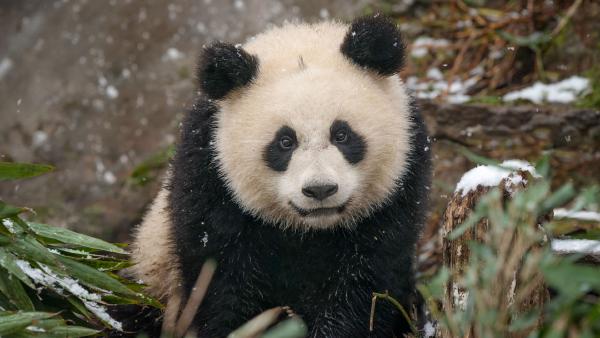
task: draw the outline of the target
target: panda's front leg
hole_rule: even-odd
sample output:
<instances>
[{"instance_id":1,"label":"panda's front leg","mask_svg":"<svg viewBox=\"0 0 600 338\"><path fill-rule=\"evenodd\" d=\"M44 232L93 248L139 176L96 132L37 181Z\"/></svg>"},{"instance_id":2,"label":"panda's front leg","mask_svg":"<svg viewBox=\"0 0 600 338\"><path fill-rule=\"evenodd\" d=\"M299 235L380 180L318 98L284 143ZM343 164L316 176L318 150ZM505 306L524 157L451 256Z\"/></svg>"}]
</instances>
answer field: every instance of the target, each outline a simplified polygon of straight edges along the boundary
<instances>
[{"instance_id":1,"label":"panda's front leg","mask_svg":"<svg viewBox=\"0 0 600 338\"><path fill-rule=\"evenodd\" d=\"M234 262L222 260L211 282L194 320L194 324L199 338L216 338L225 337L251 319L269 307L264 301L265 290L271 290L272 286L268 285L268 280L247 265L252 259L241 259Z\"/></svg>"},{"instance_id":2,"label":"panda's front leg","mask_svg":"<svg viewBox=\"0 0 600 338\"><path fill-rule=\"evenodd\" d=\"M389 302L381 300L377 302L375 310L371 318L371 309L373 292L388 292L406 308L410 309L412 287L406 278L395 270L391 272L384 269L378 269L371 258L362 256L355 261L339 263L336 273L322 289L309 297L315 311L311 313L310 308L306 308L305 315L309 329L309 338L353 338L376 337L388 338L396 336L400 337L410 329L398 310ZM372 330L370 327L371 319L373 323Z\"/></svg>"},{"instance_id":3,"label":"panda's front leg","mask_svg":"<svg viewBox=\"0 0 600 338\"><path fill-rule=\"evenodd\" d=\"M371 290L363 289L356 293L345 295L338 293L338 298L332 301L330 305L316 316L313 320L309 328L309 338L357 338L372 337L391 338L400 333L408 332L403 326L399 313L393 306L382 301L378 303L373 318L373 328L370 328L371 314L371 304L372 294Z\"/></svg>"}]
</instances>

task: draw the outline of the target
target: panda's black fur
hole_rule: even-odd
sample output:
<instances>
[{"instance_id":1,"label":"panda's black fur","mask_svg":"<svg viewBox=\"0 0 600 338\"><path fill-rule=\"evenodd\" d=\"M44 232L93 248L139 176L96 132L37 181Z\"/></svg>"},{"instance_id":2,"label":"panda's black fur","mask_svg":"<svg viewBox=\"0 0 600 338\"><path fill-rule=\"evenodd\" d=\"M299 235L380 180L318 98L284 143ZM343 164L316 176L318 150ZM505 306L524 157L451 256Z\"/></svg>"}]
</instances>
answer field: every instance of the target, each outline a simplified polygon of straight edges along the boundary
<instances>
[{"instance_id":1,"label":"panda's black fur","mask_svg":"<svg viewBox=\"0 0 600 338\"><path fill-rule=\"evenodd\" d=\"M391 198L388 204L360 222L354 229L339 228L332 231L314 231L308 232L284 231L247 214L234 202L217 171L214 149L210 146L218 106L205 97L200 97L184 121L180 141L172 166L173 174L170 189L170 204L175 233L177 253L182 267L184 289L188 294L206 257L216 258L218 269L195 321L200 337L223 337L254 315L274 306L287 305L303 317L315 337L391 337L392 333L398 335L409 330L406 321L390 304L380 303L375 314L375 325L372 334L368 329L371 292L388 292L402 303L406 309L411 309L415 300L413 264L416 243L424 220L430 175L429 147L426 130L420 115L415 107L411 107L411 118L414 125L409 156L409 163L399 188ZM199 244L206 235L208 239L206 246Z\"/></svg>"},{"instance_id":2,"label":"panda's black fur","mask_svg":"<svg viewBox=\"0 0 600 338\"><path fill-rule=\"evenodd\" d=\"M343 43L340 51L358 65L375 71L381 75L387 76L395 74L401 69L404 64L404 56L405 46L396 26L390 19L379 15L367 16L357 19L352 23Z\"/></svg>"},{"instance_id":3,"label":"panda's black fur","mask_svg":"<svg viewBox=\"0 0 600 338\"><path fill-rule=\"evenodd\" d=\"M401 315L391 305L381 302L375 314L374 332L368 333L371 292L388 292L403 304L406 309L411 309L415 299L413 263L416 243L424 220L430 175L430 161L426 129L417 110L413 107L410 113L414 126L411 142L410 161L400 187L385 206L362 221L352 230L341 228L331 231L296 232L286 231L245 214L233 200L217 171L214 152L210 145L214 115L219 108L204 97L200 97L185 119L176 155L173 161L170 202L176 241L176 251L180 261L185 292L189 293L206 258L216 258L218 269L195 321L200 337L223 337L255 315L271 307L286 305L301 315L314 335L320 337L391 337L392 333L408 332L409 328ZM198 243L207 235L206 247Z\"/></svg>"},{"instance_id":4,"label":"panda's black fur","mask_svg":"<svg viewBox=\"0 0 600 338\"><path fill-rule=\"evenodd\" d=\"M205 94L200 96L183 121L180 138L172 164L169 201L177 257L180 263L184 300L188 296L206 259L213 258L217 263L217 270L193 323L199 337L224 337L249 319L267 309L277 306L288 306L303 318L309 329L309 337L399 337L410 331L408 323L396 308L387 302L378 302L374 318L374 330L368 331L372 292L388 292L409 312L417 303L414 276L415 247L424 222L431 169L428 138L423 120L414 104L409 108L412 125L408 162L398 188L386 204L350 228L345 227L323 230L286 230L245 213L235 201L218 171L215 148L211 145L216 126L215 119L220 107L214 99L225 96L230 91L248 84L256 74L258 61L251 55L237 53L232 49L219 43L220 66L235 65L235 69L200 76L200 84ZM355 21L340 51L358 65L381 75L396 73L402 64L402 46L397 29L387 19L374 17ZM201 58L200 71L211 68L211 58ZM364 40L354 40L358 36Z\"/></svg>"},{"instance_id":5,"label":"panda's black fur","mask_svg":"<svg viewBox=\"0 0 600 338\"><path fill-rule=\"evenodd\" d=\"M257 73L258 67L258 61L256 57L233 45L221 42L216 42L204 48L204 51L199 62L198 73L198 81L203 93L212 99L220 99L234 89L244 86L250 83Z\"/></svg>"}]
</instances>

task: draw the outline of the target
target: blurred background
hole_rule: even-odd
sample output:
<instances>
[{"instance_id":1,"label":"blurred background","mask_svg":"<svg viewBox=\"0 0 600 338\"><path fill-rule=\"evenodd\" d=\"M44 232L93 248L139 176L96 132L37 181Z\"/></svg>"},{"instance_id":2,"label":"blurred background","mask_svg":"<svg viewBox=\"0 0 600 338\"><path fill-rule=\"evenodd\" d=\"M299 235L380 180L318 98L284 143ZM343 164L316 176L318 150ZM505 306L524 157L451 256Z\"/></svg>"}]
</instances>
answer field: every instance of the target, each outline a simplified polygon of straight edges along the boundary
<instances>
[{"instance_id":1,"label":"blurred background","mask_svg":"<svg viewBox=\"0 0 600 338\"><path fill-rule=\"evenodd\" d=\"M435 168L432 211L425 237L430 239L458 178L474 164L465 155L464 149L498 160L517 158L533 161L550 152L556 186L569 181L580 187L600 182L600 2L591 0L559 1L478 1L284 0L128 0L92 1L0 0L0 161L47 163L57 167L54 173L16 183L0 182L0 199L12 204L29 206L37 211L36 218L47 223L70 228L113 241L128 241L130 231L158 190L161 176L177 139L179 122L195 95L195 60L203 44L217 39L242 44L248 37L287 20L351 19L360 15L380 12L395 18L404 33L407 44L408 64L401 76L418 100L431 130Z\"/></svg>"}]
</instances>

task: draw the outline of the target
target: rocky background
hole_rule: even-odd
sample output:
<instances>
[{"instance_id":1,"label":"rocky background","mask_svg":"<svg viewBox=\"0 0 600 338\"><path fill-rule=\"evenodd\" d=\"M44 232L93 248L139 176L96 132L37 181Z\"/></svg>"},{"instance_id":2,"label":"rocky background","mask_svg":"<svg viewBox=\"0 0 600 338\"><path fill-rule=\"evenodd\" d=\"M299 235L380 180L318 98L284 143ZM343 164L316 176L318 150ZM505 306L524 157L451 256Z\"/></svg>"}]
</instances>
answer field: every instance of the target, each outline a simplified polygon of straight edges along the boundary
<instances>
[{"instance_id":1,"label":"rocky background","mask_svg":"<svg viewBox=\"0 0 600 338\"><path fill-rule=\"evenodd\" d=\"M180 121L195 94L194 75L195 59L203 44L216 39L238 43L272 25L288 20L301 19L309 21L333 17L347 21L388 1L296 0L155 0L66 1L5 0L0 3L0 97L0 161L48 163L57 167L54 173L18 183L0 183L0 199L15 205L25 205L37 210L36 218L50 224L64 226L115 241L127 241L131 227L138 222L145 208L159 188L158 176L176 138ZM434 206L430 219L429 236L435 232L438 219L457 180L472 164L460 150L465 147L479 154L497 159L520 158L534 161L547 151L552 151L556 185L571 180L579 186L600 182L600 112L594 108L581 108L557 104L543 106L489 105L476 104L456 105L421 99L421 105L428 121L434 142L432 149L436 165L432 197ZM395 10L405 10L400 6L415 1L397 1ZM596 54L584 46L584 52Z\"/></svg>"}]
</instances>

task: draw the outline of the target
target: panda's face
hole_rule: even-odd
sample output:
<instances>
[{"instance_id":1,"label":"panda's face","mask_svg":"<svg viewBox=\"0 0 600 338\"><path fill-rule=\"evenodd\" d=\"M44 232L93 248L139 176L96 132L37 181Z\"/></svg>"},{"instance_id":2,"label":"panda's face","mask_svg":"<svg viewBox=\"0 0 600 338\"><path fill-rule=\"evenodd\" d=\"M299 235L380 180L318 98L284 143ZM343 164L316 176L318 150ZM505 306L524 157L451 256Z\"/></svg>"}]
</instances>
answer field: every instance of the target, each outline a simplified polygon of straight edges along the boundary
<instances>
[{"instance_id":1,"label":"panda's face","mask_svg":"<svg viewBox=\"0 0 600 338\"><path fill-rule=\"evenodd\" d=\"M214 146L220 175L242 209L270 223L303 230L350 226L384 204L401 182L410 148L411 121L406 90L396 74L402 65L404 55L400 32L392 21L376 15L355 20L350 26L337 22L326 22L314 24L288 24L261 34L243 47L218 42L206 48L201 58L198 75L202 91L218 105L214 137Z\"/></svg>"},{"instance_id":2,"label":"panda's face","mask_svg":"<svg viewBox=\"0 0 600 338\"><path fill-rule=\"evenodd\" d=\"M215 145L222 176L239 204L249 212L269 222L297 228L328 228L340 225L351 225L385 202L397 186L407 159L410 127L407 100L399 80L395 79L390 81L354 70L348 65L349 70L343 73L325 68L310 68L284 71L277 81L258 81L239 96L222 102L217 121Z\"/></svg>"}]
</instances>

